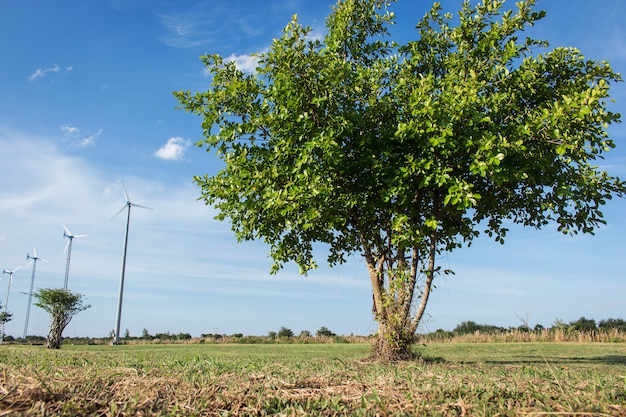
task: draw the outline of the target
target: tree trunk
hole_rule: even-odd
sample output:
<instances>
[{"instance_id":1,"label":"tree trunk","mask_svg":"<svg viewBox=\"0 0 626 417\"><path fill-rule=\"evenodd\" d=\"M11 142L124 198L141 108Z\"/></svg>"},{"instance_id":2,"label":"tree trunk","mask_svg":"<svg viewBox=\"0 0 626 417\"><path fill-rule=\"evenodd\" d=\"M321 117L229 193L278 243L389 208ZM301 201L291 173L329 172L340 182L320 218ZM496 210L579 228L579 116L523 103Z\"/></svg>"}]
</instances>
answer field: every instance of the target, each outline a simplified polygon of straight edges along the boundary
<instances>
[{"instance_id":1,"label":"tree trunk","mask_svg":"<svg viewBox=\"0 0 626 417\"><path fill-rule=\"evenodd\" d=\"M383 323L382 320L379 324L379 331L375 341L373 356L374 359L385 361L391 361L408 360L416 357L411 348L414 340L414 336L406 326L393 326L388 323Z\"/></svg>"},{"instance_id":2,"label":"tree trunk","mask_svg":"<svg viewBox=\"0 0 626 417\"><path fill-rule=\"evenodd\" d=\"M63 316L57 316L53 316L52 321L51 327L47 339L47 349L60 349L62 342L62 333L64 329L68 324L68 320Z\"/></svg>"},{"instance_id":3,"label":"tree trunk","mask_svg":"<svg viewBox=\"0 0 626 417\"><path fill-rule=\"evenodd\" d=\"M373 359L387 361L407 360L415 357L412 348L419 323L423 317L432 287L435 271L435 262L437 235L434 230L429 237L428 250L424 251L424 258L418 259L420 252L417 248L412 248L410 265L408 265L404 256L404 249L398 249L396 256L392 259L384 255L376 256L368 246L364 244L364 254L373 290L373 311L379 324L379 330L374 344ZM412 309L416 288L420 293L421 301L416 310ZM420 272L418 262L424 266L422 272L425 276L419 285L417 277ZM412 317L411 311L415 311Z\"/></svg>"}]
</instances>

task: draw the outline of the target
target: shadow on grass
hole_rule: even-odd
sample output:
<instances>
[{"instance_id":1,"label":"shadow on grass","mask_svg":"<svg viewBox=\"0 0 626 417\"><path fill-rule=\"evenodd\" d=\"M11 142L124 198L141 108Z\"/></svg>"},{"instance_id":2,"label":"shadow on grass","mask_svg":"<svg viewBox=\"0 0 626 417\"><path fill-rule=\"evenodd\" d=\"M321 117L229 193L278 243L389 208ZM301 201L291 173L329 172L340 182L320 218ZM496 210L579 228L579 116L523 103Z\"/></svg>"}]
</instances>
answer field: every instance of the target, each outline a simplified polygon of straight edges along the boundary
<instances>
[{"instance_id":1,"label":"shadow on grass","mask_svg":"<svg viewBox=\"0 0 626 417\"><path fill-rule=\"evenodd\" d=\"M582 357L539 357L533 356L519 357L519 360L510 359L508 360L486 360L485 363L493 364L508 365L540 364L550 363L554 365L583 364L596 365L600 364L609 365L626 365L626 356L608 355L610 356Z\"/></svg>"}]
</instances>

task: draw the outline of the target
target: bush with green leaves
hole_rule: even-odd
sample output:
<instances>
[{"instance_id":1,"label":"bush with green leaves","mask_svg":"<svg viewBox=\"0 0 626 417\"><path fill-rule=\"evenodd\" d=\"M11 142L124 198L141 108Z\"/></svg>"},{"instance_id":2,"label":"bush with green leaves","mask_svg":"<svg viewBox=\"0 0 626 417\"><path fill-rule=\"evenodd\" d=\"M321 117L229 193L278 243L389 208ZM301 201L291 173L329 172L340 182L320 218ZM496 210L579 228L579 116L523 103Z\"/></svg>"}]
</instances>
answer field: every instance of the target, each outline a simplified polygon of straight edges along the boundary
<instances>
[{"instance_id":1,"label":"bush with green leaves","mask_svg":"<svg viewBox=\"0 0 626 417\"><path fill-rule=\"evenodd\" d=\"M47 340L47 347L50 349L60 349L62 342L62 333L73 317L79 312L90 308L90 305L83 303L83 295L64 289L47 288L38 290L33 294L37 301L35 305L41 308L51 315L51 325Z\"/></svg>"}]
</instances>

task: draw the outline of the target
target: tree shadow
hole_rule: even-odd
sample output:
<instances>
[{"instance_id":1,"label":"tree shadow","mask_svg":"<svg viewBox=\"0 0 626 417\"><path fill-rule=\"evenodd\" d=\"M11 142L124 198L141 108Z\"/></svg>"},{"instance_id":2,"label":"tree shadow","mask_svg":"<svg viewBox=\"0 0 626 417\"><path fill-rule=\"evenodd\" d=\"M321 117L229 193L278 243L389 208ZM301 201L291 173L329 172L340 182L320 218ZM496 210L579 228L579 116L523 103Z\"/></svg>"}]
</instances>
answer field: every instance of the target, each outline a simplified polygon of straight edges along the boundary
<instances>
[{"instance_id":1,"label":"tree shadow","mask_svg":"<svg viewBox=\"0 0 626 417\"><path fill-rule=\"evenodd\" d=\"M608 356L585 357L547 357L525 356L521 357L517 360L512 359L502 360L488 360L484 363L506 365L521 365L530 364L534 365L541 364L564 365L573 364L583 364L596 365L600 364L609 365L626 365L626 356L614 355L606 355Z\"/></svg>"}]
</instances>

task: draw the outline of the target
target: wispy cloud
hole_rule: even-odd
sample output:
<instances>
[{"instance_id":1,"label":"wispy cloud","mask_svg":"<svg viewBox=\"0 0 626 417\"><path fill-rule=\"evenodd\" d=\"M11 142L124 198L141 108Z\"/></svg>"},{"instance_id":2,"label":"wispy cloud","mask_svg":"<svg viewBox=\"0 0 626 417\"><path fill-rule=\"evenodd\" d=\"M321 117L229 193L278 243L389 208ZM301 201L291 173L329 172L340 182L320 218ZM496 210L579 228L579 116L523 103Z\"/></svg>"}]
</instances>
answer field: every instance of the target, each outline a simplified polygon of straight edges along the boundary
<instances>
[{"instance_id":1,"label":"wispy cloud","mask_svg":"<svg viewBox=\"0 0 626 417\"><path fill-rule=\"evenodd\" d=\"M209 0L202 0L190 7L159 15L160 21L166 31L161 38L162 42L169 46L179 48L188 48L209 46L230 49L232 45L243 39L256 41L263 32L263 28L269 24L272 19L268 19L268 4L261 2L257 4L233 2L223 4Z\"/></svg>"},{"instance_id":2,"label":"wispy cloud","mask_svg":"<svg viewBox=\"0 0 626 417\"><path fill-rule=\"evenodd\" d=\"M61 71L61 68L56 64L55 63L52 67L46 68L40 68L36 69L33 73L28 76L28 80L32 82L40 78L42 78L46 76L50 73L55 73ZM67 72L71 72L73 70L73 66L69 66L65 68L66 73Z\"/></svg>"},{"instance_id":3,"label":"wispy cloud","mask_svg":"<svg viewBox=\"0 0 626 417\"><path fill-rule=\"evenodd\" d=\"M221 14L212 9L210 14L207 7L204 11L200 7L196 10L191 10L187 12L183 12L160 15L161 22L167 32L161 39L168 46L179 48L190 48L209 44L217 35L217 31L212 29L215 25L215 16Z\"/></svg>"},{"instance_id":4,"label":"wispy cloud","mask_svg":"<svg viewBox=\"0 0 626 417\"><path fill-rule=\"evenodd\" d=\"M82 135L80 129L74 126L70 125L62 125L60 128L63 134L65 140L71 141L71 145L80 148L95 146L97 138L103 133L103 128L100 129L94 133L89 135Z\"/></svg>"},{"instance_id":5,"label":"wispy cloud","mask_svg":"<svg viewBox=\"0 0 626 417\"><path fill-rule=\"evenodd\" d=\"M79 134L79 130L77 127L69 125L62 125L60 128L64 135L69 136L73 136Z\"/></svg>"},{"instance_id":6,"label":"wispy cloud","mask_svg":"<svg viewBox=\"0 0 626 417\"><path fill-rule=\"evenodd\" d=\"M181 137L171 137L164 145L155 152L155 156L161 159L166 160L179 160L183 158L186 150L191 144L189 141L185 140Z\"/></svg>"}]
</instances>

